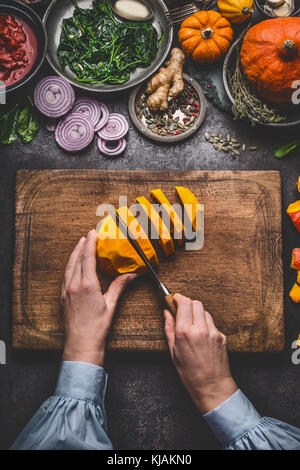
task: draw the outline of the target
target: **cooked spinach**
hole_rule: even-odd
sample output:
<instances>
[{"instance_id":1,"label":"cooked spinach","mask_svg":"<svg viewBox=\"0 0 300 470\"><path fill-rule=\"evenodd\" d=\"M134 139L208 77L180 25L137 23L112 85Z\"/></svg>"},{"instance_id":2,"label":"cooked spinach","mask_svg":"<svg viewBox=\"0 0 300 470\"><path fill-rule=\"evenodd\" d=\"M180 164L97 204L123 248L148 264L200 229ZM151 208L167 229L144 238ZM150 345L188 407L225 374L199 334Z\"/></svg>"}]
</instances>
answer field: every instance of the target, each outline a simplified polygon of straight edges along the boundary
<instances>
[{"instance_id":1,"label":"cooked spinach","mask_svg":"<svg viewBox=\"0 0 300 470\"><path fill-rule=\"evenodd\" d=\"M130 73L138 67L146 67L150 65L157 53L160 44L157 32L151 22L117 21L113 14L109 0L93 0L93 9L83 9L78 6L76 0L72 0L75 7L74 16L63 20L59 47L57 52L60 63L63 68L68 66L76 76L76 81L97 84L105 83L110 84L119 84L128 81L130 77Z\"/></svg>"}]
</instances>

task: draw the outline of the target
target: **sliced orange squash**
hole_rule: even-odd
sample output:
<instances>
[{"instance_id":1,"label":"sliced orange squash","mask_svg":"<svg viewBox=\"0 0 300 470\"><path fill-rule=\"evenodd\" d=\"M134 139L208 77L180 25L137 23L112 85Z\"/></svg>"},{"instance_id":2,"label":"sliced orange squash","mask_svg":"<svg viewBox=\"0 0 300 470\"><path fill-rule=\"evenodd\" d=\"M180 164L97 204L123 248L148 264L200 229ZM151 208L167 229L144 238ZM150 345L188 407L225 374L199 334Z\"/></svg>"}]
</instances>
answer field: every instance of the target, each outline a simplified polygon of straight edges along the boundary
<instances>
[{"instance_id":1,"label":"sliced orange squash","mask_svg":"<svg viewBox=\"0 0 300 470\"><path fill-rule=\"evenodd\" d=\"M164 194L160 189L154 189L156 190L151 190L151 194L163 208L169 216L171 223L171 229L172 233L180 246L182 246L184 242L184 227L181 220L176 212L173 208L169 201Z\"/></svg>"},{"instance_id":2,"label":"sliced orange squash","mask_svg":"<svg viewBox=\"0 0 300 470\"><path fill-rule=\"evenodd\" d=\"M300 285L300 248L295 248L294 250L293 248L292 257L291 268L297 270L297 281Z\"/></svg>"},{"instance_id":3,"label":"sliced orange squash","mask_svg":"<svg viewBox=\"0 0 300 470\"><path fill-rule=\"evenodd\" d=\"M141 207L141 208L146 214L148 218L153 225L155 229L159 236L159 242L166 256L169 256L175 252L173 241L169 231L159 214L151 204L145 197L139 197L135 200Z\"/></svg>"},{"instance_id":4,"label":"sliced orange squash","mask_svg":"<svg viewBox=\"0 0 300 470\"><path fill-rule=\"evenodd\" d=\"M300 233L300 200L297 201L289 205L287 211L294 225L299 233Z\"/></svg>"},{"instance_id":5,"label":"sliced orange squash","mask_svg":"<svg viewBox=\"0 0 300 470\"><path fill-rule=\"evenodd\" d=\"M300 176L299 176L297 184L298 188L299 193L300 191Z\"/></svg>"},{"instance_id":6,"label":"sliced orange squash","mask_svg":"<svg viewBox=\"0 0 300 470\"><path fill-rule=\"evenodd\" d=\"M289 294L290 298L296 303L300 303L300 286L296 283L295 283Z\"/></svg>"},{"instance_id":7,"label":"sliced orange squash","mask_svg":"<svg viewBox=\"0 0 300 470\"><path fill-rule=\"evenodd\" d=\"M203 210L203 209L195 195L187 188L183 187L176 187L176 190L181 201L184 206L185 210L185 211L192 226L194 231L196 231L197 230L197 220L198 212ZM201 227L198 227L198 232L199 231L201 230Z\"/></svg>"},{"instance_id":8,"label":"sliced orange squash","mask_svg":"<svg viewBox=\"0 0 300 470\"><path fill-rule=\"evenodd\" d=\"M108 216L103 221L98 232L97 253L100 269L103 272L112 276L120 274L135 272L141 274L146 272L146 266L136 252L128 240L116 224L112 216ZM144 250L145 254L154 267L158 264L158 262L156 254L150 242L150 248L148 244Z\"/></svg>"},{"instance_id":9,"label":"sliced orange squash","mask_svg":"<svg viewBox=\"0 0 300 470\"><path fill-rule=\"evenodd\" d=\"M149 260L149 256L152 260L152 265L158 265L158 260L156 252L153 247L149 239L144 230L138 221L132 213L128 207L124 206L117 210L117 212L129 229L131 233L136 239L140 247Z\"/></svg>"}]
</instances>

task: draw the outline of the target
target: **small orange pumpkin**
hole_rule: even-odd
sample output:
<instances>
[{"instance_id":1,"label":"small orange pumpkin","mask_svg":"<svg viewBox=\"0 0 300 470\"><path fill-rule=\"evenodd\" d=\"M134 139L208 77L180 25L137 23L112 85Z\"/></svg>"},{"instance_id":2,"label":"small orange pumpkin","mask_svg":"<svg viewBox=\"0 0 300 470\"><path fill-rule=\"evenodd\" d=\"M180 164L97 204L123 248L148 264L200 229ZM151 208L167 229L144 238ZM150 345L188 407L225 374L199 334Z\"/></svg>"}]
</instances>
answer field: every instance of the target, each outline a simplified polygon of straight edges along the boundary
<instances>
[{"instance_id":1,"label":"small orange pumpkin","mask_svg":"<svg viewBox=\"0 0 300 470\"><path fill-rule=\"evenodd\" d=\"M260 95L267 100L273 103L290 103L292 94L295 90L291 87L294 81L299 80L300 74L300 17L290 17L266 20L253 26L246 34L241 49L241 62L245 75L250 83L255 87Z\"/></svg>"},{"instance_id":2,"label":"small orange pumpkin","mask_svg":"<svg viewBox=\"0 0 300 470\"><path fill-rule=\"evenodd\" d=\"M185 20L182 23L179 33L179 40L184 53L195 61L203 63L213 63L218 61L225 55L229 48L233 38L233 31L231 27L230 22L219 13L210 9L209 11L201 11L194 14Z\"/></svg>"}]
</instances>

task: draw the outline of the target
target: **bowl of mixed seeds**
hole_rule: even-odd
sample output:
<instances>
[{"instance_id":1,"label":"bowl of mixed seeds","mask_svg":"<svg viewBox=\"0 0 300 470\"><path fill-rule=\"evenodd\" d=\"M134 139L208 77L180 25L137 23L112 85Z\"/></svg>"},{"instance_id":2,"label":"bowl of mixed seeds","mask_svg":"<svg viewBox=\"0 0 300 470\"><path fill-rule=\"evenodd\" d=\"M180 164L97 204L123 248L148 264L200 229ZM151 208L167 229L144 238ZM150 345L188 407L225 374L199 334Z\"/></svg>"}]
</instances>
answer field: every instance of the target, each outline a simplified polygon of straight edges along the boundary
<instances>
[{"instance_id":1,"label":"bowl of mixed seeds","mask_svg":"<svg viewBox=\"0 0 300 470\"><path fill-rule=\"evenodd\" d=\"M131 93L129 99L129 112L133 123L142 134L150 139L165 143L172 143L186 139L197 131L205 118L207 105L205 96L199 83L187 74L183 74L183 77L185 86L183 91L179 96L169 98L169 103L168 110L163 112L151 112L148 107L147 102L148 96L145 91L146 87L145 85L135 88Z\"/></svg>"}]
</instances>

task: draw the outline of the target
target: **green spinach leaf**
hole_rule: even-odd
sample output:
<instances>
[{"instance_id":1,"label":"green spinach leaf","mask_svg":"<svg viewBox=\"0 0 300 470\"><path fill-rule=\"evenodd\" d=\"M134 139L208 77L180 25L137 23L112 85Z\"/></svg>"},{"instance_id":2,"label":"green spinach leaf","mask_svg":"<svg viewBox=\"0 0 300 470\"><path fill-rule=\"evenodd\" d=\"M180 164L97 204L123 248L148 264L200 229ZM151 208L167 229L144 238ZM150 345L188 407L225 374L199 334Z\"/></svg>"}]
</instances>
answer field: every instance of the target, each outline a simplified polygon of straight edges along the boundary
<instances>
[{"instance_id":1,"label":"green spinach leaf","mask_svg":"<svg viewBox=\"0 0 300 470\"><path fill-rule=\"evenodd\" d=\"M19 107L17 103L12 109L2 116L1 120L0 139L1 143L4 144L10 144L15 141L17 140L17 132L16 130L19 112Z\"/></svg>"},{"instance_id":2,"label":"green spinach leaf","mask_svg":"<svg viewBox=\"0 0 300 470\"><path fill-rule=\"evenodd\" d=\"M36 136L38 132L40 126L39 121L39 117L37 112L30 100L28 105L23 108L19 115L17 126L17 132L21 139L23 143L29 143L33 141Z\"/></svg>"}]
</instances>

